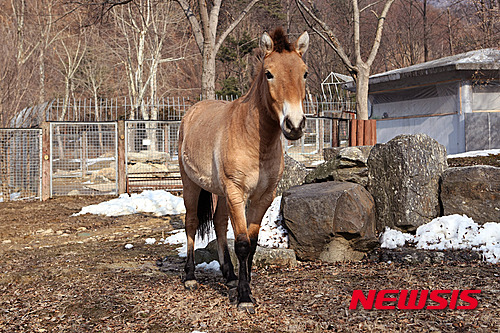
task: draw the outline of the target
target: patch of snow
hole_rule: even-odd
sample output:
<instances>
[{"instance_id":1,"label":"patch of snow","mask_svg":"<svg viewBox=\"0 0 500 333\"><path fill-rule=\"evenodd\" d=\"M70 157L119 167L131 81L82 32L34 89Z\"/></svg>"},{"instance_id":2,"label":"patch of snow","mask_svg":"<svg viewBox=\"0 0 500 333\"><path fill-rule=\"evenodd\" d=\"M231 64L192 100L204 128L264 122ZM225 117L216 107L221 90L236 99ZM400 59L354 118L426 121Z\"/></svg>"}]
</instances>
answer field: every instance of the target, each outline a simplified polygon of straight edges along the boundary
<instances>
[{"instance_id":1,"label":"patch of snow","mask_svg":"<svg viewBox=\"0 0 500 333\"><path fill-rule=\"evenodd\" d=\"M483 156L496 155L500 154L500 149L491 149L489 150L483 150L471 151L457 154L449 155L448 154L448 158L455 158L472 157Z\"/></svg>"},{"instance_id":2,"label":"patch of snow","mask_svg":"<svg viewBox=\"0 0 500 333\"><path fill-rule=\"evenodd\" d=\"M287 230L283 227L282 222L282 217L280 213L281 201L281 195L275 198L263 217L259 233L258 245L269 248L288 248L288 234Z\"/></svg>"},{"instance_id":3,"label":"patch of snow","mask_svg":"<svg viewBox=\"0 0 500 333\"><path fill-rule=\"evenodd\" d=\"M148 190L138 194L134 193L129 196L129 195L125 193L116 198L109 201L94 205L83 207L79 213L73 214L73 216L88 214L86 213L110 216L119 216L140 213L151 213L157 216L174 215L185 213L185 209L183 199L175 196L168 192L163 190L152 191Z\"/></svg>"},{"instance_id":4,"label":"patch of snow","mask_svg":"<svg viewBox=\"0 0 500 333\"><path fill-rule=\"evenodd\" d=\"M417 228L415 236L402 233L398 231L387 228L381 236L381 247L393 249L399 246L404 246L406 242L415 243L417 249L436 250L448 250L469 249L483 253L482 254L485 261L495 264L500 262L500 223L492 222L488 222L481 226L465 215L454 214L437 218L428 223Z\"/></svg>"},{"instance_id":5,"label":"patch of snow","mask_svg":"<svg viewBox=\"0 0 500 333\"><path fill-rule=\"evenodd\" d=\"M391 229L388 227L386 227L385 232L382 234L380 239L381 247L384 248L394 249L395 248L404 246L407 241L410 241L415 237L410 234L401 232L401 231Z\"/></svg>"},{"instance_id":6,"label":"patch of snow","mask_svg":"<svg viewBox=\"0 0 500 333\"><path fill-rule=\"evenodd\" d=\"M145 244L148 245L154 245L156 243L156 239L154 238L148 238L145 240Z\"/></svg>"},{"instance_id":7,"label":"patch of snow","mask_svg":"<svg viewBox=\"0 0 500 333\"><path fill-rule=\"evenodd\" d=\"M288 248L288 233L281 223L280 207L281 203L281 196L277 196L274 200L266 212L261 223L261 227L259 233L258 245L263 247L278 248ZM181 244L183 245L177 249L180 257L187 257L187 252L186 235L184 230L174 230L169 237L164 240L164 244L172 244L174 245ZM195 240L195 249L201 248L205 248L212 240L216 239L215 231L211 230L210 234L202 239L202 238L196 235ZM230 222L228 225L228 230L227 239L234 239L234 233Z\"/></svg>"},{"instance_id":8,"label":"patch of snow","mask_svg":"<svg viewBox=\"0 0 500 333\"><path fill-rule=\"evenodd\" d=\"M19 200L21 197L21 193L19 192L14 192L14 193L9 194L10 200L11 201ZM0 202L2 202L4 201L3 197L3 193L4 192L0 193Z\"/></svg>"},{"instance_id":9,"label":"patch of snow","mask_svg":"<svg viewBox=\"0 0 500 333\"><path fill-rule=\"evenodd\" d=\"M125 249L132 249L133 247L133 245L131 244L127 244L123 247L125 247Z\"/></svg>"},{"instance_id":10,"label":"patch of snow","mask_svg":"<svg viewBox=\"0 0 500 333\"><path fill-rule=\"evenodd\" d=\"M326 162L324 161L326 160L318 160L313 162L312 161L311 166L315 167L320 165Z\"/></svg>"},{"instance_id":11,"label":"patch of snow","mask_svg":"<svg viewBox=\"0 0 500 333\"><path fill-rule=\"evenodd\" d=\"M176 245L181 244L181 246L176 249L178 252L180 257L187 257L187 237L184 229L180 229L170 232L171 236L166 237L163 244L167 244ZM200 237L197 233L195 239L195 249L201 248L205 248L211 241L216 239L215 230L212 228L209 233L209 234L204 237ZM228 223L227 239L234 239L234 233L232 227L230 223Z\"/></svg>"},{"instance_id":12,"label":"patch of snow","mask_svg":"<svg viewBox=\"0 0 500 333\"><path fill-rule=\"evenodd\" d=\"M209 263L206 263L204 262L197 265L196 266L197 269L201 269L207 271L220 271L220 265L218 261L216 260L213 261Z\"/></svg>"}]
</instances>

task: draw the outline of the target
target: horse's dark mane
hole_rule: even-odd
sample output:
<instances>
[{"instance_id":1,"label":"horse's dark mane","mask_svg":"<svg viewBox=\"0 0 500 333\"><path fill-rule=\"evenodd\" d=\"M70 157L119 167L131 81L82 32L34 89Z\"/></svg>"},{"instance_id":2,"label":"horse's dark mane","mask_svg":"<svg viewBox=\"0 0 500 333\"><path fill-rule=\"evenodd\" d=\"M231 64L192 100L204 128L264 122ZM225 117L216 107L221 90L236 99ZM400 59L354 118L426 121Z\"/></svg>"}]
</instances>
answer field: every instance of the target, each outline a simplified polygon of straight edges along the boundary
<instances>
[{"instance_id":1,"label":"horse's dark mane","mask_svg":"<svg viewBox=\"0 0 500 333\"><path fill-rule=\"evenodd\" d=\"M270 35L273 41L274 45L274 51L280 53L284 51L286 51L290 52L294 50L294 46L289 42L287 37L285 33L281 27L279 27L274 30Z\"/></svg>"}]
</instances>

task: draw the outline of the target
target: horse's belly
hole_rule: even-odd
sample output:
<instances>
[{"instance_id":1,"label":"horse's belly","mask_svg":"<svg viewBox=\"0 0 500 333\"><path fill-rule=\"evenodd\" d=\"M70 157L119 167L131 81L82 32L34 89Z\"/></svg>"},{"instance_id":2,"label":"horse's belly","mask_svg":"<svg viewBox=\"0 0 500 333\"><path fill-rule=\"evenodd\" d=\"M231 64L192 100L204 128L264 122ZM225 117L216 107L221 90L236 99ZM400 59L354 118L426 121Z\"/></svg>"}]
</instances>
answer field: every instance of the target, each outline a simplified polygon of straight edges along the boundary
<instances>
[{"instance_id":1,"label":"horse's belly","mask_svg":"<svg viewBox=\"0 0 500 333\"><path fill-rule=\"evenodd\" d=\"M197 162L191 159L187 153L182 153L182 161L185 173L193 182L202 188L210 192L218 195L222 195L219 182L217 176L213 174L214 169L212 161L209 159L203 159L207 162L203 163Z\"/></svg>"}]
</instances>

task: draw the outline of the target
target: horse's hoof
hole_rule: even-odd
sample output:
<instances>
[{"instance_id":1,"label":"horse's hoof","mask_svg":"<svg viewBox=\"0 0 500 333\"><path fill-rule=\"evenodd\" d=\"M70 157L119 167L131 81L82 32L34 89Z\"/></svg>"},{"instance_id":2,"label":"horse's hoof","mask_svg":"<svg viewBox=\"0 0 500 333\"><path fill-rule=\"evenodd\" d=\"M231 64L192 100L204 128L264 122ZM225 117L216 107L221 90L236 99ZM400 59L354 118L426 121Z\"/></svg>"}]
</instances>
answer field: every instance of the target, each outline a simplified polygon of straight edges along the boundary
<instances>
[{"instance_id":1,"label":"horse's hoof","mask_svg":"<svg viewBox=\"0 0 500 333\"><path fill-rule=\"evenodd\" d=\"M255 314L255 307L253 303L249 302L238 303L238 309L242 311L245 311L250 314Z\"/></svg>"},{"instance_id":2,"label":"horse's hoof","mask_svg":"<svg viewBox=\"0 0 500 333\"><path fill-rule=\"evenodd\" d=\"M228 281L226 284L227 287L231 289L234 288L236 288L238 285L238 280L231 280L233 281Z\"/></svg>"},{"instance_id":3,"label":"horse's hoof","mask_svg":"<svg viewBox=\"0 0 500 333\"><path fill-rule=\"evenodd\" d=\"M186 289L192 291L197 289L198 288L198 284L196 280L188 280L184 282L184 285Z\"/></svg>"}]
</instances>

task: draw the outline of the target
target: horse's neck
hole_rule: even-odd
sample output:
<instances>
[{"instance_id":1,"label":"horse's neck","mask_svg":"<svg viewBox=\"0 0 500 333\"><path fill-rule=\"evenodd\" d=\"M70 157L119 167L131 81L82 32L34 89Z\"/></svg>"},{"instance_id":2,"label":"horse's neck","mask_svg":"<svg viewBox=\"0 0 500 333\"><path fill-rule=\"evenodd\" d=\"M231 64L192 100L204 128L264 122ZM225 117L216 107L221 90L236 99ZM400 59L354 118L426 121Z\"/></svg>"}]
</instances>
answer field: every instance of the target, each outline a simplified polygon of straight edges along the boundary
<instances>
[{"instance_id":1,"label":"horse's neck","mask_svg":"<svg viewBox=\"0 0 500 333\"><path fill-rule=\"evenodd\" d=\"M247 103L246 114L246 120L247 132L251 137L251 141L259 143L259 150L261 154L266 154L267 152L274 154L278 146L281 147L281 131L278 120L274 119L271 115L271 112L268 107L259 103Z\"/></svg>"},{"instance_id":2,"label":"horse's neck","mask_svg":"<svg viewBox=\"0 0 500 333\"><path fill-rule=\"evenodd\" d=\"M245 119L244 121L246 126L248 126L247 131L252 137L251 140L255 142L259 141L259 148L262 154L267 150L274 151L277 149L277 145L281 145L281 130L278 119L273 118L272 113L271 106L264 100L267 88L263 86L264 78L264 72L262 68L251 86L249 92L241 98L242 103L240 105L243 109Z\"/></svg>"}]
</instances>

